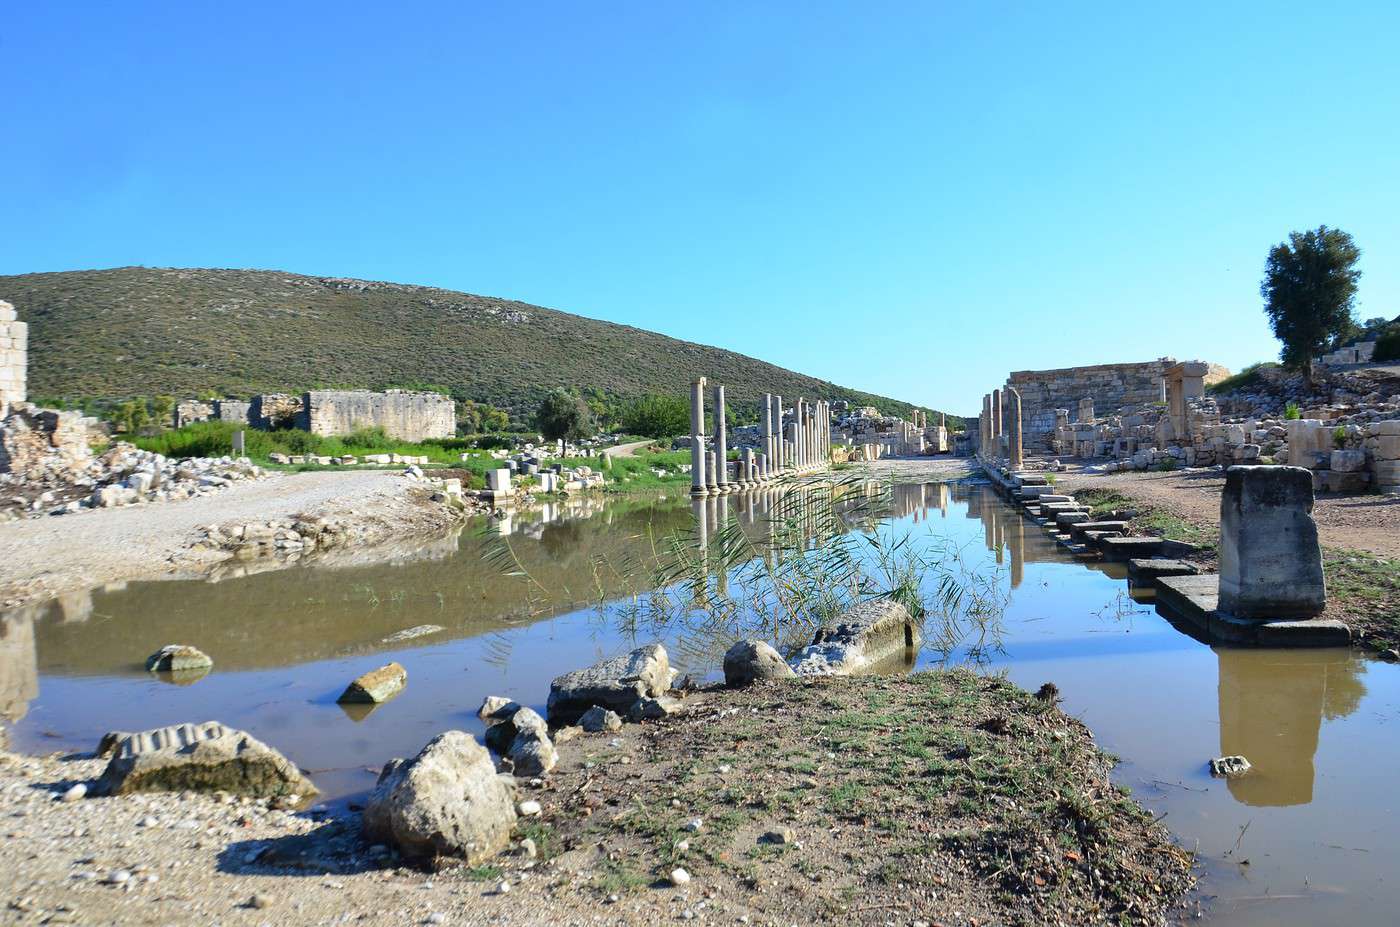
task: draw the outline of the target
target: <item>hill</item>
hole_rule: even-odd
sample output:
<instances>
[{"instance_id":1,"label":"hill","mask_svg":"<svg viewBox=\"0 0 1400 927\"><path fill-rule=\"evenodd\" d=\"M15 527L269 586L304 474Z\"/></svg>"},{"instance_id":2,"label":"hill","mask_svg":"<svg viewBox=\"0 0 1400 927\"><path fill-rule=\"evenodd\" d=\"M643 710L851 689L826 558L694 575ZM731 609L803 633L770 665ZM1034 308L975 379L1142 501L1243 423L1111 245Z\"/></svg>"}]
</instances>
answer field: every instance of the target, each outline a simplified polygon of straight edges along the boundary
<instances>
[{"instance_id":1,"label":"hill","mask_svg":"<svg viewBox=\"0 0 1400 927\"><path fill-rule=\"evenodd\" d=\"M885 414L907 415L913 405L810 377L737 353L525 303L427 287L267 271L128 267L115 269L0 276L0 298L12 302L30 325L29 393L38 399L121 398L140 395L231 396L322 388L440 387L460 398L489 403L527 416L550 388L563 386L623 399L648 392L683 393L692 379L703 374L726 384L732 403L751 405L766 391L877 406Z\"/></svg>"}]
</instances>

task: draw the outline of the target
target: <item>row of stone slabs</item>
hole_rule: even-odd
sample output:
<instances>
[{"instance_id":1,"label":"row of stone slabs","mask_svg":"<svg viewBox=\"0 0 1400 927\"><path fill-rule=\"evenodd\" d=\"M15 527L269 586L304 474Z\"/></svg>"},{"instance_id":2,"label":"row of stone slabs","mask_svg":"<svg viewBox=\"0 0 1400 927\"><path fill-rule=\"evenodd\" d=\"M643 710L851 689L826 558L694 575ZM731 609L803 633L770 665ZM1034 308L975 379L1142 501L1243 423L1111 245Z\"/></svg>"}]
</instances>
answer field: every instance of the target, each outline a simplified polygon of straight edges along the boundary
<instances>
[{"instance_id":1,"label":"row of stone slabs","mask_svg":"<svg viewBox=\"0 0 1400 927\"><path fill-rule=\"evenodd\" d=\"M1272 647L1308 647L1349 646L1351 639L1350 629L1343 622L1327 619L1257 621L1233 618L1218 611L1218 575L1201 573L1192 563L1179 559L1195 550L1190 544L1166 539L1128 536L1127 521L1096 521L1069 495L1057 494L1037 476L1018 477L991 467L983 467L992 484L1014 503L1019 504L1027 516L1046 529L1078 559L1127 563L1130 586L1153 590L1157 610L1170 620L1186 621L1204 641Z\"/></svg>"}]
</instances>

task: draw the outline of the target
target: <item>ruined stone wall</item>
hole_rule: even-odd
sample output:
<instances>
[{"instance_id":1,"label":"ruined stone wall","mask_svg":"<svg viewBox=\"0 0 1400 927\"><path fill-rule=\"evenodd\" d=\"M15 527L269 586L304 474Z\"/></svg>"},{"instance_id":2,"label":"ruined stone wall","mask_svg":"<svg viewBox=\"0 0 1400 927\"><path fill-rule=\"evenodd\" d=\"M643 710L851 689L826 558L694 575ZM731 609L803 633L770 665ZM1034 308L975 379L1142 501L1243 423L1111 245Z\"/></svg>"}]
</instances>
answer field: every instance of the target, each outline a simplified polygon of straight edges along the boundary
<instances>
[{"instance_id":1,"label":"ruined stone wall","mask_svg":"<svg viewBox=\"0 0 1400 927\"><path fill-rule=\"evenodd\" d=\"M27 367L27 324L19 321L13 304L0 300L0 418L7 413L11 404L26 401Z\"/></svg>"},{"instance_id":2,"label":"ruined stone wall","mask_svg":"<svg viewBox=\"0 0 1400 927\"><path fill-rule=\"evenodd\" d=\"M264 394L253 397L247 418L254 428L266 430L294 427L298 417L303 411L304 397L296 394Z\"/></svg>"},{"instance_id":3,"label":"ruined stone wall","mask_svg":"<svg viewBox=\"0 0 1400 927\"><path fill-rule=\"evenodd\" d=\"M417 442L431 438L449 438L455 436L456 422L455 403L451 398L438 394L391 390L386 392L354 391L312 391L305 394L296 426L320 435L345 435L361 429L382 428L387 435L404 441Z\"/></svg>"},{"instance_id":4,"label":"ruined stone wall","mask_svg":"<svg viewBox=\"0 0 1400 927\"><path fill-rule=\"evenodd\" d=\"M1010 374L1006 384L1019 390L1022 402L1022 422L1025 446L1046 445L1056 428L1055 409L1070 410L1070 421L1077 421L1081 399L1092 399L1097 415L1111 414L1124 406L1137 406L1161 401L1163 374L1174 362L1170 357L1147 362L1099 365L1036 371L1018 371Z\"/></svg>"}]
</instances>

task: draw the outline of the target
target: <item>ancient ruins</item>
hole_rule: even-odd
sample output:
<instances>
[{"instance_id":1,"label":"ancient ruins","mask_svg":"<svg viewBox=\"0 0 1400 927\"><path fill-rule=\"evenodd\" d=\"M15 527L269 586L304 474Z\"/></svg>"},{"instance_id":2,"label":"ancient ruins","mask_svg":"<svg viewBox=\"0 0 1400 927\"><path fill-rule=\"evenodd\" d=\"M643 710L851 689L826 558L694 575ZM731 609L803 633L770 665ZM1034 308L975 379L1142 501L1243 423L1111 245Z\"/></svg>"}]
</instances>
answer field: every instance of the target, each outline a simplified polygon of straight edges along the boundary
<instances>
[{"instance_id":1,"label":"ancient ruins","mask_svg":"<svg viewBox=\"0 0 1400 927\"><path fill-rule=\"evenodd\" d=\"M1092 460L1104 470L1159 470L1261 463L1288 464L1311 471L1314 492L1362 492L1372 487L1384 493L1400 493L1400 409L1375 397L1374 402L1299 409L1297 418L1258 415L1255 411L1225 412L1205 388L1226 372L1204 361L1164 358L1150 363L1109 365L1051 371L1011 373L1006 385L985 395L978 429L980 453L999 460L1012 458L1009 399L1013 390L1019 394L1018 449L1052 457Z\"/></svg>"},{"instance_id":2,"label":"ancient ruins","mask_svg":"<svg viewBox=\"0 0 1400 927\"><path fill-rule=\"evenodd\" d=\"M711 386L714 431L708 447L705 431L705 399L706 379L702 377L691 383L691 463L692 495L699 496L724 494L751 489L784 475L799 475L828 467L830 463L830 405L822 401L809 402L799 397L790 411L783 408L781 395L765 394L760 409L760 426L755 447L744 447L737 462L728 460L728 432L724 386L717 383Z\"/></svg>"},{"instance_id":3,"label":"ancient ruins","mask_svg":"<svg viewBox=\"0 0 1400 927\"><path fill-rule=\"evenodd\" d=\"M456 404L451 398L437 393L394 390L379 392L364 390L314 390L299 394L264 394L247 399L186 400L177 404L176 427L199 421L216 420L245 424L256 429L296 428L325 436L344 436L360 430L381 428L387 436L411 443L437 438L452 438L456 432Z\"/></svg>"},{"instance_id":4,"label":"ancient ruins","mask_svg":"<svg viewBox=\"0 0 1400 927\"><path fill-rule=\"evenodd\" d=\"M7 414L12 403L23 402L26 398L27 368L27 323L18 321L14 305L0 300L0 419Z\"/></svg>"}]
</instances>

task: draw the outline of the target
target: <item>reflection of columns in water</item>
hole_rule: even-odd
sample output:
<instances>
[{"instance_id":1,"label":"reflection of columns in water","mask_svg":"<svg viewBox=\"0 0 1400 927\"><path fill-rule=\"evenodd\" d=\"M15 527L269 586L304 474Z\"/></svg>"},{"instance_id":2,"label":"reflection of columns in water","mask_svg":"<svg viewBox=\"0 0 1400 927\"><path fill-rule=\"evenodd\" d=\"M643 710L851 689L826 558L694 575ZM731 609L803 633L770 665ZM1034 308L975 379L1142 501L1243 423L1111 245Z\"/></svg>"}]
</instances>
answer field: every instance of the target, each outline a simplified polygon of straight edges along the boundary
<instances>
[{"instance_id":1,"label":"reflection of columns in water","mask_svg":"<svg viewBox=\"0 0 1400 927\"><path fill-rule=\"evenodd\" d=\"M35 607L14 610L0 617L0 716L12 722L20 720L27 714L30 702L37 697L39 690L34 625L39 613Z\"/></svg>"},{"instance_id":2,"label":"reflection of columns in water","mask_svg":"<svg viewBox=\"0 0 1400 927\"><path fill-rule=\"evenodd\" d=\"M938 506L941 513L941 517L946 519L948 508L949 491L946 483L941 482L936 484L937 488Z\"/></svg>"},{"instance_id":3,"label":"reflection of columns in water","mask_svg":"<svg viewBox=\"0 0 1400 927\"><path fill-rule=\"evenodd\" d=\"M1283 806L1305 804L1313 800L1314 764L1322 719L1334 720L1353 713L1367 690L1359 677L1363 662L1347 649L1260 650L1217 646L1219 673L1218 695L1221 755L1244 755L1254 767L1246 776L1226 781L1232 797L1250 806Z\"/></svg>"},{"instance_id":4,"label":"reflection of columns in water","mask_svg":"<svg viewBox=\"0 0 1400 927\"><path fill-rule=\"evenodd\" d=\"M1010 584L1012 589L1019 588L1023 580L1025 549L1024 519L1018 516L1014 516L1004 521L1005 531L1008 545L1011 564L1010 573Z\"/></svg>"}]
</instances>

